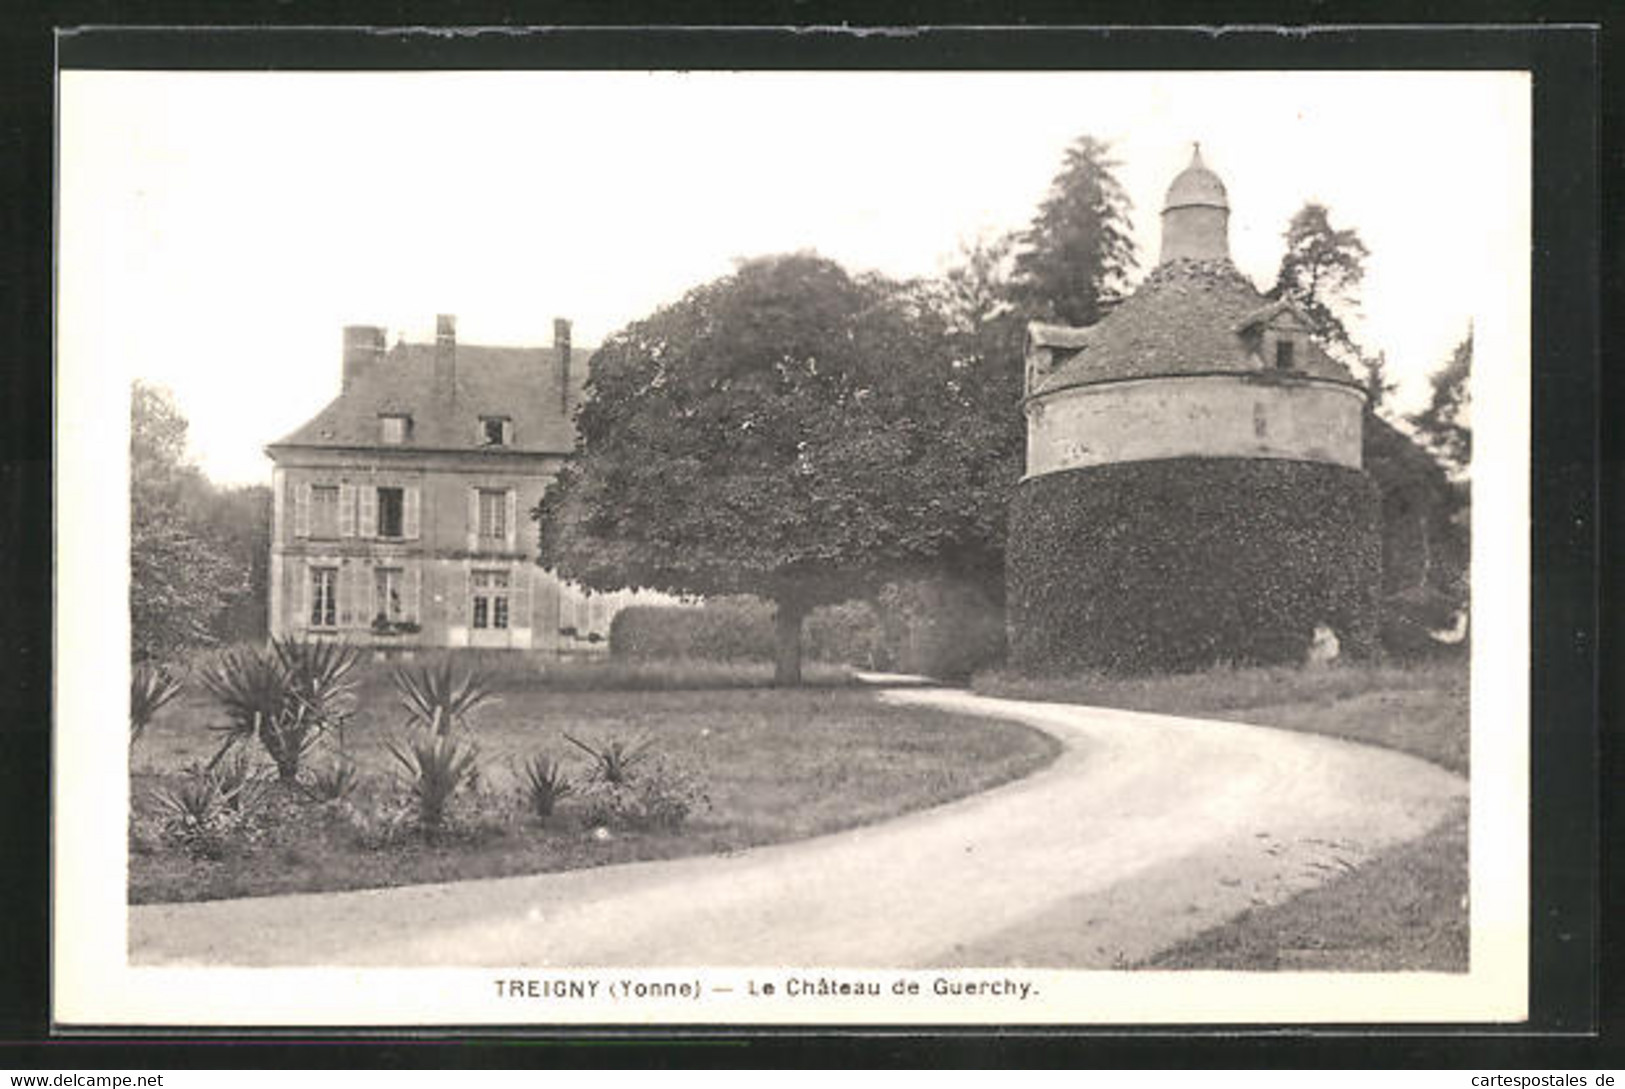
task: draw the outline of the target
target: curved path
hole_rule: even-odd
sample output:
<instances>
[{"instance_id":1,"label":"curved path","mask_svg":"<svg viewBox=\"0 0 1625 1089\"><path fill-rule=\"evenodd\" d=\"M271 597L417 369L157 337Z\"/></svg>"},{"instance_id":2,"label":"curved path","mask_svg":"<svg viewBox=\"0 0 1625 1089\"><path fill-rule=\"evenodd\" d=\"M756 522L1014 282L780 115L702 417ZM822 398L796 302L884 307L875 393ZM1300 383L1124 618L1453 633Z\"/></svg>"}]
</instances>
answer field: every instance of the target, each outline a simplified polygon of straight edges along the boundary
<instances>
[{"instance_id":1,"label":"curved path","mask_svg":"<svg viewBox=\"0 0 1625 1089\"><path fill-rule=\"evenodd\" d=\"M392 889L130 908L130 961L137 964L552 966L1108 967L1134 962L1249 908L1279 901L1356 866L1385 846L1423 834L1466 796L1466 781L1432 764L1388 750L1266 728L1058 704L997 700L956 691L893 688L879 698L1017 720L1056 736L1066 748L1053 764L1027 778L960 801L847 832L743 852L533 876Z\"/></svg>"}]
</instances>

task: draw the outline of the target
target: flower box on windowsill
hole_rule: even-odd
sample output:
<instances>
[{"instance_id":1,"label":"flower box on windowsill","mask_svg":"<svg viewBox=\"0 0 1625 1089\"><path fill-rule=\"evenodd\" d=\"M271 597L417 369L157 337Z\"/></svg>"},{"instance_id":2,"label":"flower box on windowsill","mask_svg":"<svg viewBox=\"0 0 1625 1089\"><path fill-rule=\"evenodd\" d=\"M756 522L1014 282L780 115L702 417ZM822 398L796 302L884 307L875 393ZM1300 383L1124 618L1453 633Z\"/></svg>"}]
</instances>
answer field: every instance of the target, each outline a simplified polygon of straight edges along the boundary
<instances>
[{"instance_id":1,"label":"flower box on windowsill","mask_svg":"<svg viewBox=\"0 0 1625 1089\"><path fill-rule=\"evenodd\" d=\"M379 636L391 636L411 634L416 634L422 630L418 623L410 621L390 621L380 616L375 618L371 626L373 634Z\"/></svg>"}]
</instances>

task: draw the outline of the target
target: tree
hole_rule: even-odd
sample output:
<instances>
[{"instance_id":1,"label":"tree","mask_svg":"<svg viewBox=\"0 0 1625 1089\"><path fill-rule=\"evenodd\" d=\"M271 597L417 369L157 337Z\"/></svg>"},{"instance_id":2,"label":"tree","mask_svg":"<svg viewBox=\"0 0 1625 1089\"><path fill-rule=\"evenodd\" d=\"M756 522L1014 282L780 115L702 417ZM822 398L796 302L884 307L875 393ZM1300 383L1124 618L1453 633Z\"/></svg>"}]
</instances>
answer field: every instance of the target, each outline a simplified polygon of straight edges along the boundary
<instances>
[{"instance_id":1,"label":"tree","mask_svg":"<svg viewBox=\"0 0 1625 1089\"><path fill-rule=\"evenodd\" d=\"M1113 173L1118 164L1109 156L1109 145L1090 136L1081 136L1067 149L1062 166L1028 228L1018 236L1019 248L1015 256L1012 295L1029 319L1062 322L1078 326L1093 325L1126 291L1127 280L1136 263L1129 219L1131 201Z\"/></svg>"},{"instance_id":2,"label":"tree","mask_svg":"<svg viewBox=\"0 0 1625 1089\"><path fill-rule=\"evenodd\" d=\"M1469 379L1473 354L1473 335L1470 331L1455 349L1447 362L1430 376L1431 394L1427 407L1409 418L1428 447L1455 476L1462 477L1468 472L1471 458L1471 424Z\"/></svg>"},{"instance_id":3,"label":"tree","mask_svg":"<svg viewBox=\"0 0 1625 1089\"><path fill-rule=\"evenodd\" d=\"M647 588L677 594L754 593L775 603L776 682L799 683L802 620L813 607L873 594L883 584L985 536L997 507L985 436L975 427L957 428L975 391L954 360L940 298L927 286L851 277L832 261L800 254L756 259L608 338L591 361L591 396L578 415L579 450L538 507L542 564L593 589Z\"/></svg>"},{"instance_id":4,"label":"tree","mask_svg":"<svg viewBox=\"0 0 1625 1089\"><path fill-rule=\"evenodd\" d=\"M1333 229L1326 206L1309 201L1293 216L1285 233L1286 247L1271 296L1292 301L1311 323L1324 350L1350 363L1365 359L1350 333L1343 317L1357 311L1359 286L1369 252L1354 229Z\"/></svg>"},{"instance_id":5,"label":"tree","mask_svg":"<svg viewBox=\"0 0 1625 1089\"><path fill-rule=\"evenodd\" d=\"M132 654L135 661L165 661L190 648L218 643L214 619L237 598L249 591L248 567L225 551L195 516L196 496L210 493L208 481L186 458L186 422L167 391L137 381L132 388L131 482L130 505L131 573L130 597Z\"/></svg>"}]
</instances>

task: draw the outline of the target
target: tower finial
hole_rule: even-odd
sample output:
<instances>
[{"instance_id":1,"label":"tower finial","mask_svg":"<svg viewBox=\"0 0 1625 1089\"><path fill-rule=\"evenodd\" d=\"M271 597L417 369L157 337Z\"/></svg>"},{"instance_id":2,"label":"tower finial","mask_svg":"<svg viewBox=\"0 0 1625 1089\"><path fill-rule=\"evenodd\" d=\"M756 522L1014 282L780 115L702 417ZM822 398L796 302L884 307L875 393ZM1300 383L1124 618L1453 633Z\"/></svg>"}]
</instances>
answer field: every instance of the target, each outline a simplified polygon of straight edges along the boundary
<instances>
[{"instance_id":1,"label":"tower finial","mask_svg":"<svg viewBox=\"0 0 1625 1089\"><path fill-rule=\"evenodd\" d=\"M1192 141L1193 152L1192 161L1192 165L1203 165L1200 153L1200 141Z\"/></svg>"}]
</instances>

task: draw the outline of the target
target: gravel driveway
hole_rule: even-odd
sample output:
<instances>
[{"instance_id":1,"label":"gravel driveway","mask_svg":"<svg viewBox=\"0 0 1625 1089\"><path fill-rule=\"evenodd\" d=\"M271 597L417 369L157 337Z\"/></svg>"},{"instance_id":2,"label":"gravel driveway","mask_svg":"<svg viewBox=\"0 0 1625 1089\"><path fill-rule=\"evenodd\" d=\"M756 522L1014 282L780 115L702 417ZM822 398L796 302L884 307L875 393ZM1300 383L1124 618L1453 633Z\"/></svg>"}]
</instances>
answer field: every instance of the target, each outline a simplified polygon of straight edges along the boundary
<instances>
[{"instance_id":1,"label":"gravel driveway","mask_svg":"<svg viewBox=\"0 0 1625 1089\"><path fill-rule=\"evenodd\" d=\"M890 967L1106 967L1133 962L1254 906L1275 903L1358 865L1383 847L1424 834L1467 792L1465 779L1411 756L1328 738L1249 726L1068 705L999 700L948 690L894 688L878 698L1016 720L1054 735L1066 748L1054 763L1034 775L971 798L852 831L737 853L534 876L391 889L130 908L129 957L136 964L653 967L699 965Z\"/></svg>"}]
</instances>

